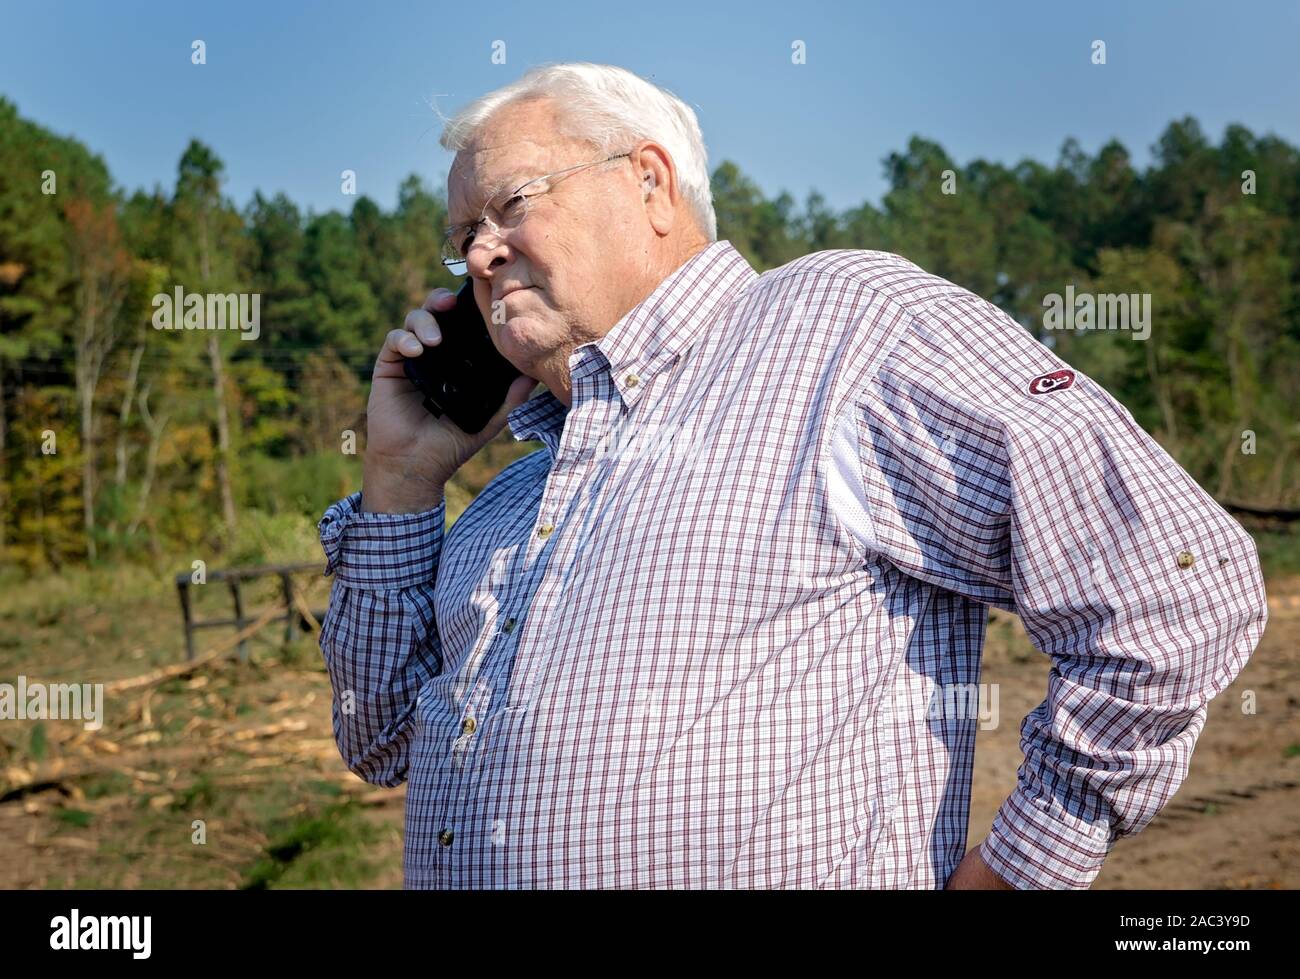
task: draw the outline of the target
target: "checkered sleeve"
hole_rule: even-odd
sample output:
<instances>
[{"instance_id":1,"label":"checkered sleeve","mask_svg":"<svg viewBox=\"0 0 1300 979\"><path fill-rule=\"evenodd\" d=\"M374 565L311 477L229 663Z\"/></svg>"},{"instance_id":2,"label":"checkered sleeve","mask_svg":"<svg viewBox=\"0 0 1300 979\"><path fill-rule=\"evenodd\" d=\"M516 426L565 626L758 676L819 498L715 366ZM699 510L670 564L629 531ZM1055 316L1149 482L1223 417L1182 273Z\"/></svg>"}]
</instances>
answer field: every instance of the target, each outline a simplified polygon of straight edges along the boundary
<instances>
[{"instance_id":1,"label":"checkered sleeve","mask_svg":"<svg viewBox=\"0 0 1300 979\"><path fill-rule=\"evenodd\" d=\"M995 873L1017 888L1084 888L1091 884L1116 839L1138 833L1169 800L1184 779L1211 700L1241 671L1264 629L1267 605L1254 542L1102 387L1069 366L994 305L968 294L932 305L918 314L855 405L858 440L874 547L904 572L982 602L1015 609L1036 647L1052 659L1046 699L1023 720L1020 730L1024 758L1014 791L1000 808L980 854Z\"/></svg>"},{"instance_id":2,"label":"checkered sleeve","mask_svg":"<svg viewBox=\"0 0 1300 979\"><path fill-rule=\"evenodd\" d=\"M366 513L360 510L360 492L329 506L317 527L328 564L325 572L334 576L328 609L322 626L320 644L333 690L333 725L335 741L349 769L370 783L395 786L406 778L414 710L421 684L440 669L441 655L434 615L434 584L443 541L445 500L432 510L413 514Z\"/></svg>"}]
</instances>

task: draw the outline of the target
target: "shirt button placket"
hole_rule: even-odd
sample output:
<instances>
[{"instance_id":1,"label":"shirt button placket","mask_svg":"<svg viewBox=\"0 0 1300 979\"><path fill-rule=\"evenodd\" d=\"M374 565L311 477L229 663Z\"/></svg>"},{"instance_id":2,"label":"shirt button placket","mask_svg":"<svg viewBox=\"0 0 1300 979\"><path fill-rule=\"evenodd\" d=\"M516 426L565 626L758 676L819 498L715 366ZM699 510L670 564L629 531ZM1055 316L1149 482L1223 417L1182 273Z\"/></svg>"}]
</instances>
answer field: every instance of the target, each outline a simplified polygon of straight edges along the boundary
<instances>
[{"instance_id":1,"label":"shirt button placket","mask_svg":"<svg viewBox=\"0 0 1300 979\"><path fill-rule=\"evenodd\" d=\"M491 686L479 680L466 701L456 734L451 741L451 765L446 790L445 821L440 830L438 841L442 850L448 851L445 857L445 873L448 886L463 886L470 883L461 878L466 859L465 840L463 836L459 847L452 849L457 832L470 822L470 790L478 774L475 756L479 750L485 722L480 719L491 710Z\"/></svg>"}]
</instances>

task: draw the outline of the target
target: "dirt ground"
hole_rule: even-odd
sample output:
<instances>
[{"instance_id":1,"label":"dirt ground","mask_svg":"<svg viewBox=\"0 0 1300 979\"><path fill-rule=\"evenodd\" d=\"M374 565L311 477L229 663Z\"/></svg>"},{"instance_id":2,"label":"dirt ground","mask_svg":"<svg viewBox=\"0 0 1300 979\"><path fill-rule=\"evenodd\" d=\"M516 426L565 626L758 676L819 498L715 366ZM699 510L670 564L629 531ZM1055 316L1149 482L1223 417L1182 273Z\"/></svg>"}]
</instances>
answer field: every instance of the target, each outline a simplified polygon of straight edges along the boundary
<instances>
[{"instance_id":1,"label":"dirt ground","mask_svg":"<svg viewBox=\"0 0 1300 979\"><path fill-rule=\"evenodd\" d=\"M102 731L90 732L74 721L0 725L0 887L363 887L400 888L403 789L377 790L345 772L331 740L328 683L311 633L284 645L277 640L255 643L249 662L230 661L119 698ZM1186 781L1174 800L1141 835L1118 843L1094 886L1101 888L1297 888L1300 875L1300 578L1270 581L1270 622L1263 641L1240 678L1213 703ZM0 677L38 673L49 682L84 678L91 668L104 680L135 676L179 661L176 650L156 643L161 628L174 640L176 612L170 595L132 600L130 621L115 618L113 597L94 585L99 603L74 594L35 612L13 603L0 611ZM1019 721L1045 694L1048 660L1030 647L1015 617L997 614L990 624L983 682L1000 684L1000 725L979 734L969 844L984 838L997 807L1016 782ZM1242 693L1253 690L1257 713L1242 713ZM39 670L30 660L33 647L43 651ZM196 843L196 819L207 835Z\"/></svg>"},{"instance_id":2,"label":"dirt ground","mask_svg":"<svg viewBox=\"0 0 1300 979\"><path fill-rule=\"evenodd\" d=\"M1189 773L1175 797L1140 834L1117 842L1093 886L1100 889L1251 889L1300 887L1300 578L1268 582L1270 619L1261 643L1238 678L1210 704L1209 715L1194 752ZM1000 684L1000 725L978 734L969 839L972 846L987 834L999 805L1015 785L1015 773L1020 763L1019 722L1045 695L1049 661L1031 648L1016 617L997 613L990 625L982 682ZM1243 693L1254 691L1255 714L1243 713Z\"/></svg>"}]
</instances>

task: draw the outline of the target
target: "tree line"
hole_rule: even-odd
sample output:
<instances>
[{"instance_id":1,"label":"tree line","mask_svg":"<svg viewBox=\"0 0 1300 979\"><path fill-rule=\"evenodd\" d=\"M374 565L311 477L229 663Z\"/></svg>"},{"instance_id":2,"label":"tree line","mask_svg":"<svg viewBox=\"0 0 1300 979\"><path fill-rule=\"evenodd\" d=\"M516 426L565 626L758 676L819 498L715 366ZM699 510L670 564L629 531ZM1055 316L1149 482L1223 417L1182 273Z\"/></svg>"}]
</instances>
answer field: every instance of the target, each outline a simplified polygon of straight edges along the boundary
<instances>
[{"instance_id":1,"label":"tree line","mask_svg":"<svg viewBox=\"0 0 1300 979\"><path fill-rule=\"evenodd\" d=\"M0 96L0 564L31 572L85 562L162 559L181 552L229 553L243 520L270 513L314 518L330 500L356 487L367 378L381 338L436 286L457 286L439 259L446 197L413 174L403 182L392 211L356 195L345 210L305 212L284 194L255 194L242 210L223 193L224 165L212 148L192 140L181 155L172 187L129 192L115 184L105 161L79 142L21 117L15 104ZM889 188L880 201L836 212L814 191L800 205L787 192L767 198L733 161L722 162L711 174L720 231L761 271L821 248L871 248L897 252L993 301L1113 393L1213 495L1265 508L1300 503L1300 153L1281 139L1230 125L1216 146L1189 117L1170 124L1153 147L1151 164L1140 170L1117 141L1089 155L1067 138L1055 163L954 163L937 143L916 137L883 162ZM256 294L261 318L257 342L244 343L237 332L154 329L155 297L179 288L191 294ZM1149 296L1152 328L1144 339L1116 331L1054 332L1045 327L1044 300L1065 291ZM461 506L506 462L522 451L506 433L457 477Z\"/></svg>"}]
</instances>

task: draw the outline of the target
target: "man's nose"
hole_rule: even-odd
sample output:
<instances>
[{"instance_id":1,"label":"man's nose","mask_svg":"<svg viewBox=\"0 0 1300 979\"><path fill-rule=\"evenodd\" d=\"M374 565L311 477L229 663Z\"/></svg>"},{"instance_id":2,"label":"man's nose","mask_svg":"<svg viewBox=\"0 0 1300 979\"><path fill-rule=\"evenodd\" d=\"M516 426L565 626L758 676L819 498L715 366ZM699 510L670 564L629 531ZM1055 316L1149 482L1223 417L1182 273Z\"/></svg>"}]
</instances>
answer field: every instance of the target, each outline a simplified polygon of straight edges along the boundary
<instances>
[{"instance_id":1,"label":"man's nose","mask_svg":"<svg viewBox=\"0 0 1300 979\"><path fill-rule=\"evenodd\" d=\"M485 277L488 272L509 261L511 252L508 243L501 235L485 231L484 235L489 239L486 243L481 238L477 238L470 250L467 263L470 274Z\"/></svg>"}]
</instances>

